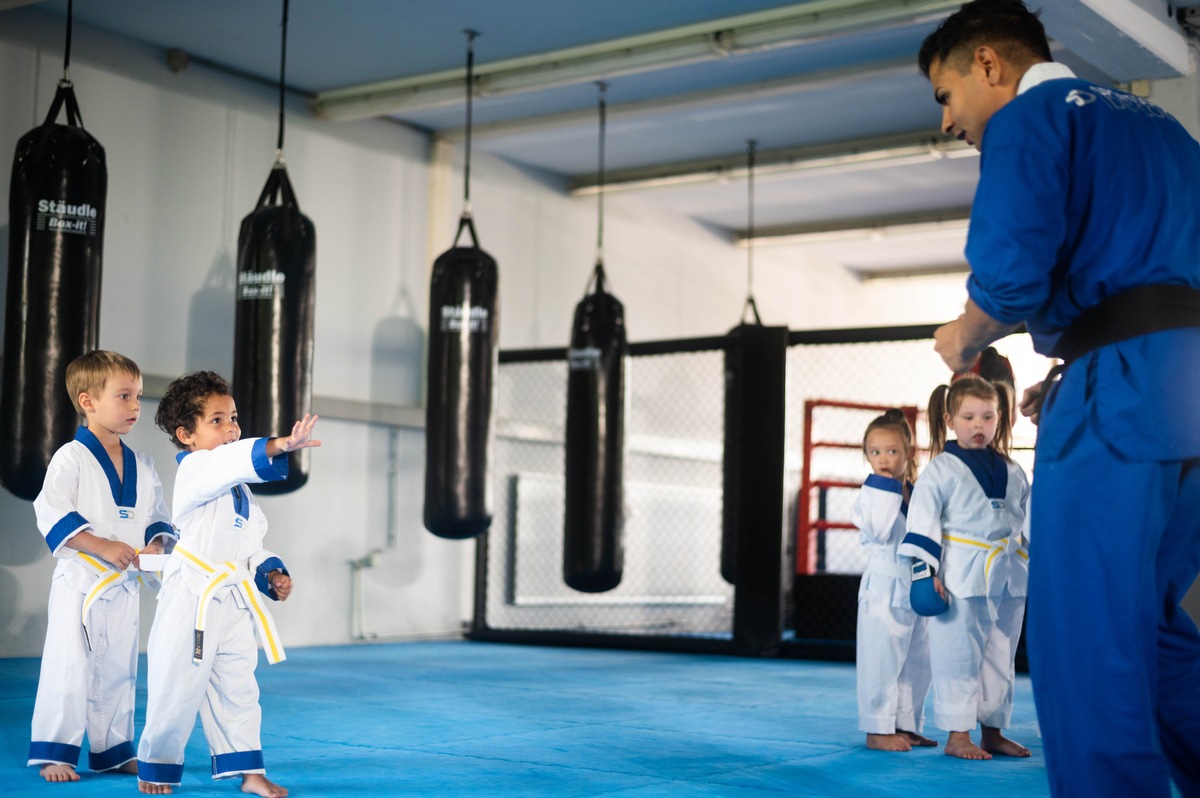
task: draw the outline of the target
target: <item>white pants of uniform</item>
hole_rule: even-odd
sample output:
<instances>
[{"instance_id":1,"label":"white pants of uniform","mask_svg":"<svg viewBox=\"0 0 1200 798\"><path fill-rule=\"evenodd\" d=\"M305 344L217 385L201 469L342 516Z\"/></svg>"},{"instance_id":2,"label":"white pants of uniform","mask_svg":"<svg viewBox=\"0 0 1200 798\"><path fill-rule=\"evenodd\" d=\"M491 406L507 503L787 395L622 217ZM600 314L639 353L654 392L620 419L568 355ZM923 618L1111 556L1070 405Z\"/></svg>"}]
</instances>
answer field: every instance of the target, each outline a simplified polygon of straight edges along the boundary
<instances>
[{"instance_id":1,"label":"white pants of uniform","mask_svg":"<svg viewBox=\"0 0 1200 798\"><path fill-rule=\"evenodd\" d=\"M929 619L930 654L933 674L934 722L945 731L971 731L979 724L1000 729L1008 728L1011 720L1015 675L1015 655L1025 612L1025 597L1011 597L1006 591L1003 597L992 599L997 611L996 620L991 619L988 597L951 597L949 609L941 615Z\"/></svg>"},{"instance_id":2,"label":"white pants of uniform","mask_svg":"<svg viewBox=\"0 0 1200 798\"><path fill-rule=\"evenodd\" d=\"M208 606L202 662L193 664L192 656L197 597L177 584L162 589L148 645L148 693L146 723L138 748L139 780L157 783L180 784L185 750L198 711L212 758L213 778L224 778L251 773L265 773L260 740L261 716L258 687L254 674L258 659L254 624L235 591L225 590Z\"/></svg>"},{"instance_id":3,"label":"white pants of uniform","mask_svg":"<svg viewBox=\"0 0 1200 798\"><path fill-rule=\"evenodd\" d=\"M99 597L89 610L90 647L80 618L85 596L61 577L52 580L48 608L48 623L33 716L29 765L66 764L76 768L85 730L89 741L89 768L100 771L116 769L133 759L135 689L137 677L139 594L120 586Z\"/></svg>"},{"instance_id":4,"label":"white pants of uniform","mask_svg":"<svg viewBox=\"0 0 1200 798\"><path fill-rule=\"evenodd\" d=\"M859 729L870 734L891 734L899 730L919 732L923 729L924 706L931 679L925 618L908 609L891 606L888 602L866 595L859 598L857 625L856 675L858 699Z\"/></svg>"}]
</instances>

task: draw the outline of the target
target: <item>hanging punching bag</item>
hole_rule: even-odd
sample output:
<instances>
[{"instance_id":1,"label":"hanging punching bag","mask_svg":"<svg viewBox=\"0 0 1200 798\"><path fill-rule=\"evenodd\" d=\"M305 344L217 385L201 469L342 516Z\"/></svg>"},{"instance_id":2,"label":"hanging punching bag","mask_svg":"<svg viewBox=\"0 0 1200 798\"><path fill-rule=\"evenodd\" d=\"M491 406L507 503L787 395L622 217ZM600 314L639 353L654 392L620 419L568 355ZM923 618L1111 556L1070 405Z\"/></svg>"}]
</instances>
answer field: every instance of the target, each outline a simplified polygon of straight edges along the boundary
<instances>
[{"instance_id":1,"label":"hanging punching bag","mask_svg":"<svg viewBox=\"0 0 1200 798\"><path fill-rule=\"evenodd\" d=\"M64 385L66 367L73 359L97 347L107 175L104 149L84 128L71 82L61 80L45 123L24 135L17 143L10 188L8 274L2 386L0 390L0 414L5 420L5 432L0 438L0 480L14 495L31 501L40 493L49 461L56 450L71 439L80 420ZM55 123L65 105L68 125Z\"/></svg>"},{"instance_id":2,"label":"hanging punching bag","mask_svg":"<svg viewBox=\"0 0 1200 798\"><path fill-rule=\"evenodd\" d=\"M498 275L495 259L479 248L470 214L463 213L453 247L435 260L430 284L426 418L426 465L424 523L429 531L443 538L460 539L475 537L487 531L492 520L492 487L491 472L493 444L492 413L496 364ZM465 227L471 232L472 247L460 247L457 243Z\"/></svg>"},{"instance_id":3,"label":"hanging punching bag","mask_svg":"<svg viewBox=\"0 0 1200 798\"><path fill-rule=\"evenodd\" d=\"M598 263L595 272L595 290L576 306L569 351L565 459L564 582L580 592L605 592L619 585L623 572L623 478L625 387L625 366L628 350L622 302L605 291L603 266Z\"/></svg>"},{"instance_id":4,"label":"hanging punching bag","mask_svg":"<svg viewBox=\"0 0 1200 798\"><path fill-rule=\"evenodd\" d=\"M283 163L275 163L254 211L242 219L238 240L233 389L237 402L240 425L248 436L284 436L311 407L315 292L315 226L300 210ZM276 494L291 492L304 485L309 476L309 450L288 453L289 469L286 480L256 484L255 493Z\"/></svg>"}]
</instances>

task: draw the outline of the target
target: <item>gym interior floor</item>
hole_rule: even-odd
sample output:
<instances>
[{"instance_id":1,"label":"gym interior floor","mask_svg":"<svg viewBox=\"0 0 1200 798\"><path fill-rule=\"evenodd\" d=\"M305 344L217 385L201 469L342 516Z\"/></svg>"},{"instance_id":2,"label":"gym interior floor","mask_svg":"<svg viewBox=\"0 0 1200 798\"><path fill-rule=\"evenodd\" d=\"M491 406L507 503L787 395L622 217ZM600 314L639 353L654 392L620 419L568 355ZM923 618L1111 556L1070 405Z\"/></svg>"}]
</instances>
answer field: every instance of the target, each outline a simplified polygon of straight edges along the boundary
<instances>
[{"instance_id":1,"label":"gym interior floor","mask_svg":"<svg viewBox=\"0 0 1200 798\"><path fill-rule=\"evenodd\" d=\"M854 668L852 664L688 654L511 645L485 642L445 641L290 649L286 663L258 668L263 710L263 742L269 777L296 796L342 797L458 795L581 796L799 796L909 798L941 785L972 796L1049 795L1028 676L1018 674L1011 736L1031 748L1032 758L968 762L943 755L941 746L901 754L868 751L856 723ZM39 660L0 658L0 784L8 797L64 795L131 796L137 792L133 776L96 774L84 769L78 785L48 785L25 763ZM239 780L212 782L206 745L198 722L189 744L180 796L238 795ZM144 657L139 684L139 732L145 708ZM945 734L932 726L930 708L925 732L944 745Z\"/></svg>"}]
</instances>

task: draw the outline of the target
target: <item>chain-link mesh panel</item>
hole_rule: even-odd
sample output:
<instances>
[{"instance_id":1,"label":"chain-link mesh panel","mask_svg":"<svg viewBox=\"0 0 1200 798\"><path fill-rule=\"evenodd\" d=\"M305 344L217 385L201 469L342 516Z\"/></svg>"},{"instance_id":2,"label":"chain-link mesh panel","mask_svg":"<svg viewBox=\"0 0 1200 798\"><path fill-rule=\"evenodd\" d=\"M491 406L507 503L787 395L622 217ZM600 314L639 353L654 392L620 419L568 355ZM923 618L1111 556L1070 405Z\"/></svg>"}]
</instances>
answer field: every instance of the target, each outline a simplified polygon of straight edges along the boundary
<instances>
[{"instance_id":1,"label":"chain-link mesh panel","mask_svg":"<svg viewBox=\"0 0 1200 798\"><path fill-rule=\"evenodd\" d=\"M564 448L567 370L564 359L503 363L498 371L495 461L495 519L488 535L482 624L491 630L552 631L576 634L731 637L733 588L720 577L725 360L721 350L633 356L627 364L628 403L626 411L624 570L620 586L599 594L575 592L563 582ZM785 534L794 564L801 544L815 551L793 586L796 609L789 620L798 635L853 640L856 582L865 562L855 529L846 529L857 490L870 470L859 447L867 424L879 410L820 405L813 409L809 441L831 445L811 447L810 478L826 484L809 498L809 519L828 523L818 547L809 539L797 544L797 515L805 447L805 403L815 402L918 408L917 441L922 450L929 444L924 412L931 391L951 377L928 339L861 343L793 345L787 355L785 491ZM1032 352L1028 335L1008 337L995 346L1012 361L1019 391L1043 378L1050 363ZM1035 429L1026 419L1017 420L1015 459L1030 473Z\"/></svg>"},{"instance_id":2,"label":"chain-link mesh panel","mask_svg":"<svg viewBox=\"0 0 1200 798\"><path fill-rule=\"evenodd\" d=\"M563 630L572 632L639 635L730 635L732 626L732 588L720 578L723 411L723 353L707 352L631 357L627 364L628 403L626 410L624 565L622 582L613 590L598 594L573 591L563 581L564 445L567 369L563 361L504 364L499 368L496 455L496 516L488 538L486 624L490 629Z\"/></svg>"}]
</instances>

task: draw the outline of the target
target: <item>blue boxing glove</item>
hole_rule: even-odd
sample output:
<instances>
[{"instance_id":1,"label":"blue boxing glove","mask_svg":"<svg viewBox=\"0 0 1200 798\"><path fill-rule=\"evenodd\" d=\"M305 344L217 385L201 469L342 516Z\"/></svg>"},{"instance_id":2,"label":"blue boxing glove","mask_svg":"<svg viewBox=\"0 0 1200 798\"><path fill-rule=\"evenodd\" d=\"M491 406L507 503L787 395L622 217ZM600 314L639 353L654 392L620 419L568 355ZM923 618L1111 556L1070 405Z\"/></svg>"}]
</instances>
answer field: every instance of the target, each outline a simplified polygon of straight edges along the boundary
<instances>
[{"instance_id":1,"label":"blue boxing glove","mask_svg":"<svg viewBox=\"0 0 1200 798\"><path fill-rule=\"evenodd\" d=\"M912 581L910 589L910 602L913 610L918 614L924 616L936 616L945 612L948 608L948 603L938 593L934 584L934 572L924 560L916 559L912 567Z\"/></svg>"}]
</instances>

